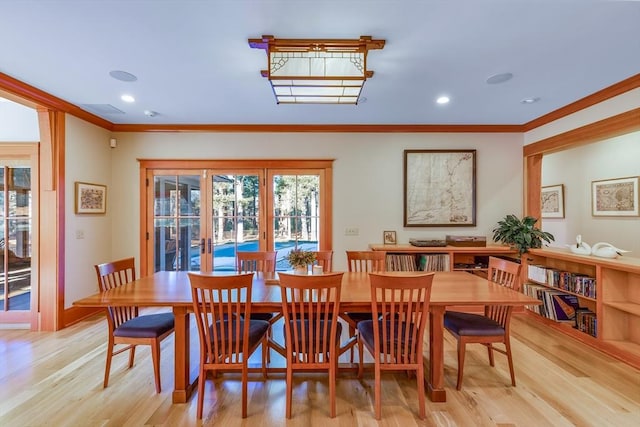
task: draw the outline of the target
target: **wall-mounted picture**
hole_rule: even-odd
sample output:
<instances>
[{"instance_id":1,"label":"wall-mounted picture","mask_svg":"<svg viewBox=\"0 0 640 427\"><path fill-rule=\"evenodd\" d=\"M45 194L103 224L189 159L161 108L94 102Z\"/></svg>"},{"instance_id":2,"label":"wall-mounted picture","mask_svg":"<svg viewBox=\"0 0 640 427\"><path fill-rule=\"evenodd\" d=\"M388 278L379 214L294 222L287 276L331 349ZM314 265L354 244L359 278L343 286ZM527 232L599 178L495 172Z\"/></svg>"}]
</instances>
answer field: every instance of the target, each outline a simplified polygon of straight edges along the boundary
<instances>
[{"instance_id":1,"label":"wall-mounted picture","mask_svg":"<svg viewBox=\"0 0 640 427\"><path fill-rule=\"evenodd\" d=\"M404 227L451 226L476 226L476 150L404 150Z\"/></svg>"},{"instance_id":2,"label":"wall-mounted picture","mask_svg":"<svg viewBox=\"0 0 640 427\"><path fill-rule=\"evenodd\" d=\"M628 177L615 179L592 181L592 212L593 216L639 216L638 195L639 177Z\"/></svg>"},{"instance_id":3,"label":"wall-mounted picture","mask_svg":"<svg viewBox=\"0 0 640 427\"><path fill-rule=\"evenodd\" d=\"M75 182L75 212L78 214L102 214L106 213L106 197L107 187L104 185L94 184L82 182Z\"/></svg>"},{"instance_id":4,"label":"wall-mounted picture","mask_svg":"<svg viewBox=\"0 0 640 427\"><path fill-rule=\"evenodd\" d=\"M564 187L562 183L558 185L546 186L541 187L541 208L542 218L564 218Z\"/></svg>"},{"instance_id":5,"label":"wall-mounted picture","mask_svg":"<svg viewBox=\"0 0 640 427\"><path fill-rule=\"evenodd\" d=\"M383 241L385 245L393 245L397 244L397 242L396 231L384 231L383 234Z\"/></svg>"}]
</instances>

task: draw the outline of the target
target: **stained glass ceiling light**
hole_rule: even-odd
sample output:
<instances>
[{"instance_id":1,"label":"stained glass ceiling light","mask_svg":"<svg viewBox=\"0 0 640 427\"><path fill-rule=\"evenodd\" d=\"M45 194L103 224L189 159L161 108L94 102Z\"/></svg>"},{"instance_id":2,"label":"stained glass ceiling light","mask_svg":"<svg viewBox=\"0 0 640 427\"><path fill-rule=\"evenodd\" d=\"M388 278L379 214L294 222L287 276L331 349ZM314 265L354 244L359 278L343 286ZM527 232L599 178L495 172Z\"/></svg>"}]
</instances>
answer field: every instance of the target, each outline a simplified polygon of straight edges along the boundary
<instances>
[{"instance_id":1,"label":"stained glass ceiling light","mask_svg":"<svg viewBox=\"0 0 640 427\"><path fill-rule=\"evenodd\" d=\"M372 77L374 73L366 68L367 51L374 49L383 49L385 40L374 40L369 36L361 36L358 40L338 39L276 39L270 35L263 35L261 39L248 39L250 47L266 50L268 61L268 69L261 71L262 76L269 79L278 104L357 104L365 80Z\"/></svg>"}]
</instances>

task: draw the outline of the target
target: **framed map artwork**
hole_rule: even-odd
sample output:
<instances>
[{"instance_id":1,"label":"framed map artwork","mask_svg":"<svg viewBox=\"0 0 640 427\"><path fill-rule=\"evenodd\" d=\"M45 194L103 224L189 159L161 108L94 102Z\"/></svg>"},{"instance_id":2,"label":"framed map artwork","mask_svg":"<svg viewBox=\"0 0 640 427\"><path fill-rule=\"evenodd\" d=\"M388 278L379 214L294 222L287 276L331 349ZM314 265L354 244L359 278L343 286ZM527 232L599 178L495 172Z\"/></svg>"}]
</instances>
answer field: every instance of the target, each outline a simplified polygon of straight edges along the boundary
<instances>
[{"instance_id":1,"label":"framed map artwork","mask_svg":"<svg viewBox=\"0 0 640 427\"><path fill-rule=\"evenodd\" d=\"M81 182L75 182L75 212L78 214L102 214L106 213L106 194L107 188L105 185L93 184Z\"/></svg>"},{"instance_id":2,"label":"framed map artwork","mask_svg":"<svg viewBox=\"0 0 640 427\"><path fill-rule=\"evenodd\" d=\"M404 150L404 227L451 226L476 226L476 150Z\"/></svg>"},{"instance_id":3,"label":"framed map artwork","mask_svg":"<svg viewBox=\"0 0 640 427\"><path fill-rule=\"evenodd\" d=\"M541 214L542 218L564 218L564 188L563 184L558 184L560 185L545 186L541 188Z\"/></svg>"},{"instance_id":4,"label":"framed map artwork","mask_svg":"<svg viewBox=\"0 0 640 427\"><path fill-rule=\"evenodd\" d=\"M592 181L592 216L639 216L638 177L630 177L628 178L611 179L607 180Z\"/></svg>"}]
</instances>

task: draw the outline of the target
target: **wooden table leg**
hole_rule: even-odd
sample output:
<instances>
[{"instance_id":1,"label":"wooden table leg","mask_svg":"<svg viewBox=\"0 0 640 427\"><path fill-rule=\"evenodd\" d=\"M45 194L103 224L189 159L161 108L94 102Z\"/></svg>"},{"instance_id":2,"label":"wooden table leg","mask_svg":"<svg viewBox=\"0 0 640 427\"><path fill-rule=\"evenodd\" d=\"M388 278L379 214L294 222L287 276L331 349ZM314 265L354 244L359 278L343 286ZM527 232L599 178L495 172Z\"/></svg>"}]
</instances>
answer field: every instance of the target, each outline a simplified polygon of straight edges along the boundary
<instances>
[{"instance_id":1,"label":"wooden table leg","mask_svg":"<svg viewBox=\"0 0 640 427\"><path fill-rule=\"evenodd\" d=\"M445 306L430 306L430 328L429 339L430 343L429 348L429 379L427 383L427 395L431 401L438 402L446 402L446 392L444 389L444 335L444 327L443 322Z\"/></svg>"},{"instance_id":2,"label":"wooden table leg","mask_svg":"<svg viewBox=\"0 0 640 427\"><path fill-rule=\"evenodd\" d=\"M175 327L175 348L174 377L175 386L172 398L173 403L183 403L187 402L190 396L193 386L190 382L190 355L189 351L190 347L190 318L186 308L177 306L173 308Z\"/></svg>"}]
</instances>

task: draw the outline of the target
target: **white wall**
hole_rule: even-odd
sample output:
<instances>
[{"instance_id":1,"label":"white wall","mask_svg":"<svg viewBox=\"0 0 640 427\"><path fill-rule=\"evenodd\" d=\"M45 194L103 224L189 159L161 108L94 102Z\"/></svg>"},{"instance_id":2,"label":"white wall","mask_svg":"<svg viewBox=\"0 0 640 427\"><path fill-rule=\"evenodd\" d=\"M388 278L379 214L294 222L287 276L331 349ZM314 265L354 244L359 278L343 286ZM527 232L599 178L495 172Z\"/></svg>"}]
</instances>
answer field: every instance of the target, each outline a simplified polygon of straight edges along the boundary
<instances>
[{"instance_id":1,"label":"white wall","mask_svg":"<svg viewBox=\"0 0 640 427\"><path fill-rule=\"evenodd\" d=\"M110 133L106 130L66 114L66 167L65 186L66 196L65 207L66 211L65 222L65 308L70 307L74 300L98 292L98 287L93 265L113 260L112 241L119 233L112 228L112 214L123 205L111 189L112 173L112 152L109 146ZM75 181L107 185L107 215L75 215Z\"/></svg>"},{"instance_id":2,"label":"white wall","mask_svg":"<svg viewBox=\"0 0 640 427\"><path fill-rule=\"evenodd\" d=\"M520 215L522 211L522 134L421 134L261 133L121 133L115 135L119 144L113 151L112 199L120 205L111 210L114 239L113 256L118 257L132 253L139 254L139 166L136 158L220 159L313 158L334 159L333 220L334 269L346 269L345 250L367 249L369 243L381 243L383 230L396 230L399 243L406 243L410 237L444 238L445 234L484 235L490 240L492 227L508 212ZM403 228L403 149L477 149L477 227ZM345 227L359 227L359 236L344 236Z\"/></svg>"},{"instance_id":3,"label":"white wall","mask_svg":"<svg viewBox=\"0 0 640 427\"><path fill-rule=\"evenodd\" d=\"M35 142L39 141L39 130L37 114L36 110L8 100L0 97L0 141L23 142Z\"/></svg>"},{"instance_id":4,"label":"white wall","mask_svg":"<svg viewBox=\"0 0 640 427\"><path fill-rule=\"evenodd\" d=\"M584 241L592 245L598 242L606 242L622 249L633 251L628 256L640 257L640 217L592 217L591 181L636 176L640 176L640 132L635 132L626 135L556 153L543 156L542 181L543 185L564 184L565 202L565 219L543 219L543 228L554 235L556 239L555 246L575 243L576 234L581 234Z\"/></svg>"}]
</instances>

